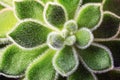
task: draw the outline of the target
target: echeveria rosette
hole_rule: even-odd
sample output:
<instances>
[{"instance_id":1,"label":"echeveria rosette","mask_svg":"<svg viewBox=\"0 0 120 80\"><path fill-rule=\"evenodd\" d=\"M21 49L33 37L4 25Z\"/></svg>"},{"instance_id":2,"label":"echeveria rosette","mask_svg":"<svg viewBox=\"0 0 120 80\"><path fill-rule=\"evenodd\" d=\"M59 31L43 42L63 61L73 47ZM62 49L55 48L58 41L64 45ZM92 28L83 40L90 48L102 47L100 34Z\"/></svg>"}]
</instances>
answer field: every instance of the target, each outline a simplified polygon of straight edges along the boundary
<instances>
[{"instance_id":1,"label":"echeveria rosette","mask_svg":"<svg viewBox=\"0 0 120 80\"><path fill-rule=\"evenodd\" d=\"M93 32L97 30L102 23L102 20L105 15L109 15L109 13L104 13L103 11L103 7L101 3L91 3L83 2L88 4L85 4L81 7L78 7L82 4L82 0L71 0L71 2L68 0L54 0L56 1L51 0L31 1L26 0L24 1L15 1L14 3L14 7L15 13L18 18L20 21L16 26L8 35L9 39L15 44L13 44L2 50L0 51L2 52L0 60L0 69L3 75L7 75L9 77L20 77L24 75L25 72L25 78L24 80L56 80L60 78L60 75L68 78L68 80L95 80L97 79L94 74L95 73L100 73L108 71L112 69L113 67L113 61L110 50L106 47L102 45L98 44L94 42L94 36ZM117 24L119 24L120 19L117 19ZM69 6L74 6L75 7L71 7Z\"/></svg>"}]
</instances>

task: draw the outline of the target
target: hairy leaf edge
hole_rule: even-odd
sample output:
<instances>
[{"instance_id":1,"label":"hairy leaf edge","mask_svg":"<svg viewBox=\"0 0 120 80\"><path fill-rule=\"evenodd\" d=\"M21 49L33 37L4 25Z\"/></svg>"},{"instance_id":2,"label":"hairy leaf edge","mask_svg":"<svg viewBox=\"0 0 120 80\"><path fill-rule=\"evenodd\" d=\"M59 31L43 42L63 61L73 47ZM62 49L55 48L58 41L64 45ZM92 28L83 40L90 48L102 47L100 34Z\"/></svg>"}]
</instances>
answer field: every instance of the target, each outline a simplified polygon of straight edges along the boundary
<instances>
[{"instance_id":1,"label":"hairy leaf edge","mask_svg":"<svg viewBox=\"0 0 120 80\"><path fill-rule=\"evenodd\" d=\"M49 26L53 28L57 31L59 32L60 31L57 27L56 29L55 26L54 26L47 21L46 16L46 12L49 5L56 5L62 7L62 9L63 9L65 13L66 20L67 22L68 18L67 12L64 7L60 4L55 2L47 2L47 4L46 4L43 12L43 16L45 23Z\"/></svg>"},{"instance_id":2,"label":"hairy leaf edge","mask_svg":"<svg viewBox=\"0 0 120 80\"><path fill-rule=\"evenodd\" d=\"M76 44L78 48L83 49L85 49L90 46L94 39L94 37L91 31L89 30L91 29L86 28L82 28L79 30L85 30L89 32L90 36L90 40L86 46L81 46Z\"/></svg>"},{"instance_id":3,"label":"hairy leaf edge","mask_svg":"<svg viewBox=\"0 0 120 80\"><path fill-rule=\"evenodd\" d=\"M97 25L92 28L91 27L91 31L93 31L97 29L100 25L102 23L103 17L103 9L102 11L103 8L102 3L88 3L86 4L85 4L81 7L80 8L77 14L76 14L74 19L77 20L77 18L79 15L81 10L87 6L91 5L100 6L100 11L101 13L99 22L96 24Z\"/></svg>"},{"instance_id":4,"label":"hairy leaf edge","mask_svg":"<svg viewBox=\"0 0 120 80\"><path fill-rule=\"evenodd\" d=\"M111 61L111 67L110 67L107 69L99 71L95 70L93 70L90 68L89 67L84 61L80 55L79 58L84 66L85 67L91 72L96 73L104 73L109 71L113 69L114 68L114 64L113 60L112 53L109 48L106 47L100 44L96 43L92 43L91 45L104 49L107 51L110 57Z\"/></svg>"},{"instance_id":5,"label":"hairy leaf edge","mask_svg":"<svg viewBox=\"0 0 120 80\"><path fill-rule=\"evenodd\" d=\"M58 73L64 77L66 77L70 75L77 70L79 63L79 61L77 53L74 47L72 47L73 53L75 58L76 64L74 68L70 71L66 73L62 73L56 68L60 68L56 66L58 65L55 64L55 60L57 56L58 53L59 55L59 51L57 52L53 58L52 62L55 69Z\"/></svg>"}]
</instances>

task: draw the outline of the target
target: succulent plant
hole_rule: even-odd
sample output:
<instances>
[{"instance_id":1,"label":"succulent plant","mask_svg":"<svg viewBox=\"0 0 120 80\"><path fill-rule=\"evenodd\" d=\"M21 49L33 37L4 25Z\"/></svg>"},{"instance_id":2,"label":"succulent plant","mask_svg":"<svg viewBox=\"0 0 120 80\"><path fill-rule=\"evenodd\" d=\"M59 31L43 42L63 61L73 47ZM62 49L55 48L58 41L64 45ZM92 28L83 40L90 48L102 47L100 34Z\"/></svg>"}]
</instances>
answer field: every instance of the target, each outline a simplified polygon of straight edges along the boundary
<instances>
[{"instance_id":1,"label":"succulent plant","mask_svg":"<svg viewBox=\"0 0 120 80\"><path fill-rule=\"evenodd\" d=\"M5 0L0 0L1 5L0 8L1 9L0 14L0 45L2 45L0 51L0 69L1 75L8 77L16 78L20 78L24 77L24 80L97 80L96 73L104 73L114 69L116 62L114 58L114 50L110 47L111 43L109 42L115 43L120 40L119 37L120 12L119 4L115 8L115 2L111 0L72 0L12 0L7 1Z\"/></svg>"}]
</instances>

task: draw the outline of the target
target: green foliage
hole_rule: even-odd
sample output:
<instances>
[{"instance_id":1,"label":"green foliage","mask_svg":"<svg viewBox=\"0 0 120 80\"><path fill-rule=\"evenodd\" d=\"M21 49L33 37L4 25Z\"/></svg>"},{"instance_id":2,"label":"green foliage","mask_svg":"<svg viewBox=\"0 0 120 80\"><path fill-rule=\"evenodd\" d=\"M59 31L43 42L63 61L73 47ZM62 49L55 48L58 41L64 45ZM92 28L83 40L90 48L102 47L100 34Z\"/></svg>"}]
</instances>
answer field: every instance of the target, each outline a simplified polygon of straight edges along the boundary
<instances>
[{"instance_id":1,"label":"green foliage","mask_svg":"<svg viewBox=\"0 0 120 80\"><path fill-rule=\"evenodd\" d=\"M12 77L16 78L25 76L23 80L97 80L95 73L103 73L111 70L114 68L114 64L119 59L116 59L118 54L117 46L113 45L112 44L117 42L116 40L120 41L119 39L120 9L120 5L118 5L117 1L105 0L19 0L15 0L12 5L12 0L0 0L0 30L0 71L3 76ZM113 43L111 44L109 41L113 41ZM5 43L10 44L9 46ZM110 45L114 47L113 49ZM114 53L113 55L112 57L112 53Z\"/></svg>"}]
</instances>

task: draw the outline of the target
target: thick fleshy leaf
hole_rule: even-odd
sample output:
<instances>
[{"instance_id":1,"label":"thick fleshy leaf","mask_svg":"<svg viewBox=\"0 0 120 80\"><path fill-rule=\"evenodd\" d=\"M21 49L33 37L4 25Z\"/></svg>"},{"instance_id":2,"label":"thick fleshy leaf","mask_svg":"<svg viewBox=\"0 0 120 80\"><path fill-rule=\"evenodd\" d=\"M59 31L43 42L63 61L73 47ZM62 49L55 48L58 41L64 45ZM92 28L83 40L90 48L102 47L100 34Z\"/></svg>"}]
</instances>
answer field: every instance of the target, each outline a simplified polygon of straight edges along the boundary
<instances>
[{"instance_id":1,"label":"thick fleshy leaf","mask_svg":"<svg viewBox=\"0 0 120 80\"><path fill-rule=\"evenodd\" d=\"M56 52L50 49L47 50L47 51L32 63L28 68L26 72L26 79L29 80L54 80L56 75L56 72L53 67L52 63L52 59L55 53Z\"/></svg>"},{"instance_id":2,"label":"thick fleshy leaf","mask_svg":"<svg viewBox=\"0 0 120 80\"><path fill-rule=\"evenodd\" d=\"M76 42L76 37L74 35L70 35L72 36L67 37L64 42L66 45L71 46Z\"/></svg>"},{"instance_id":3,"label":"thick fleshy leaf","mask_svg":"<svg viewBox=\"0 0 120 80\"><path fill-rule=\"evenodd\" d=\"M73 74L68 77L68 80L96 80L96 78L94 74L90 72L85 68L81 65L83 64L80 64L78 68Z\"/></svg>"},{"instance_id":4,"label":"thick fleshy leaf","mask_svg":"<svg viewBox=\"0 0 120 80\"><path fill-rule=\"evenodd\" d=\"M63 76L67 76L73 73L76 69L78 65L78 59L76 53L76 51L74 50L75 49L69 46L65 46L64 48L57 52L54 58L53 59L53 65L57 72Z\"/></svg>"},{"instance_id":5,"label":"thick fleshy leaf","mask_svg":"<svg viewBox=\"0 0 120 80\"><path fill-rule=\"evenodd\" d=\"M83 0L82 4L91 3L96 3L101 2L101 4L103 0Z\"/></svg>"},{"instance_id":6,"label":"thick fleshy leaf","mask_svg":"<svg viewBox=\"0 0 120 80\"><path fill-rule=\"evenodd\" d=\"M15 10L17 17L21 19L30 18L36 19L41 21L42 23L43 21L43 11L44 7L43 4L37 1L30 0L26 0L24 1L16 1L14 2L15 6Z\"/></svg>"},{"instance_id":7,"label":"thick fleshy leaf","mask_svg":"<svg viewBox=\"0 0 120 80\"><path fill-rule=\"evenodd\" d=\"M110 11L116 14L120 17L120 0L105 0L104 2L103 9L106 11Z\"/></svg>"},{"instance_id":8,"label":"thick fleshy leaf","mask_svg":"<svg viewBox=\"0 0 120 80\"><path fill-rule=\"evenodd\" d=\"M9 33L10 38L15 41L15 42L21 46L26 48L30 48L35 47L42 44L46 42L47 38L47 36L52 30L45 26L41 24L36 22L36 21L31 20L28 20L24 21L17 25L17 29L16 27L12 32Z\"/></svg>"},{"instance_id":9,"label":"thick fleshy leaf","mask_svg":"<svg viewBox=\"0 0 120 80\"><path fill-rule=\"evenodd\" d=\"M7 33L14 27L17 21L17 20L14 15L13 11L8 9L4 9L0 11L0 38L5 38Z\"/></svg>"},{"instance_id":10,"label":"thick fleshy leaf","mask_svg":"<svg viewBox=\"0 0 120 80\"><path fill-rule=\"evenodd\" d=\"M0 4L1 3L5 5L12 6L12 1L14 0L0 0Z\"/></svg>"},{"instance_id":11,"label":"thick fleshy leaf","mask_svg":"<svg viewBox=\"0 0 120 80\"><path fill-rule=\"evenodd\" d=\"M75 16L76 10L80 7L81 1L82 0L56 0L57 2L64 6L68 14L69 19L73 19Z\"/></svg>"},{"instance_id":12,"label":"thick fleshy leaf","mask_svg":"<svg viewBox=\"0 0 120 80\"><path fill-rule=\"evenodd\" d=\"M41 1L46 4L46 3L51 1L52 2L55 0L39 0Z\"/></svg>"},{"instance_id":13,"label":"thick fleshy leaf","mask_svg":"<svg viewBox=\"0 0 120 80\"><path fill-rule=\"evenodd\" d=\"M56 27L60 29L62 29L65 22L66 22L66 18L67 16L63 7L60 5L56 3L54 3L48 2L46 6L45 7L44 14L44 18L47 24L51 25L52 26Z\"/></svg>"},{"instance_id":14,"label":"thick fleshy leaf","mask_svg":"<svg viewBox=\"0 0 120 80\"><path fill-rule=\"evenodd\" d=\"M111 13L109 12L105 12L107 13L104 13L103 21L102 22L100 26L99 28L98 26L98 29L94 31L93 32L93 33L96 39L97 38L109 38L115 36L119 29L120 23L120 19L115 16Z\"/></svg>"},{"instance_id":15,"label":"thick fleshy leaf","mask_svg":"<svg viewBox=\"0 0 120 80\"><path fill-rule=\"evenodd\" d=\"M68 33L72 34L70 33L74 34L78 29L78 26L76 22L74 20L70 20L68 21L64 24L64 28L68 31Z\"/></svg>"},{"instance_id":16,"label":"thick fleshy leaf","mask_svg":"<svg viewBox=\"0 0 120 80\"><path fill-rule=\"evenodd\" d=\"M92 3L88 3L88 4L83 5L78 13L76 17L76 22L77 20L78 26L79 28L84 27L86 27L93 30L97 28L95 27L98 27L101 22L102 17L101 4Z\"/></svg>"},{"instance_id":17,"label":"thick fleshy leaf","mask_svg":"<svg viewBox=\"0 0 120 80\"><path fill-rule=\"evenodd\" d=\"M100 42L100 44L102 44L108 47L111 51L113 56L114 62L114 66L116 67L120 67L120 40L118 41L110 41L104 42Z\"/></svg>"},{"instance_id":18,"label":"thick fleshy leaf","mask_svg":"<svg viewBox=\"0 0 120 80\"><path fill-rule=\"evenodd\" d=\"M101 45L95 44L96 43L93 44L89 47L87 49L83 50L78 49L78 53L79 53L81 59L87 68L94 72L98 72L99 73L103 72L108 71L108 70L113 68L113 61L111 56L111 52L109 51L110 50L105 47Z\"/></svg>"},{"instance_id":19,"label":"thick fleshy leaf","mask_svg":"<svg viewBox=\"0 0 120 80\"><path fill-rule=\"evenodd\" d=\"M0 71L5 74L11 76L9 75L15 76L19 76L23 74L24 74L25 71L28 66L31 62L45 51L48 49L47 45L43 45L34 49L28 50L22 49L15 45L11 45L7 47L7 48L2 51L2 55L0 61Z\"/></svg>"},{"instance_id":20,"label":"thick fleshy leaf","mask_svg":"<svg viewBox=\"0 0 120 80\"><path fill-rule=\"evenodd\" d=\"M61 49L64 45L64 39L60 34L55 32L51 32L48 36L47 39L47 43L50 48L57 50Z\"/></svg>"},{"instance_id":21,"label":"thick fleshy leaf","mask_svg":"<svg viewBox=\"0 0 120 80\"><path fill-rule=\"evenodd\" d=\"M89 29L85 28L82 28L75 33L76 39L76 44L80 49L84 49L90 46L90 45L93 41L93 37L94 39L93 35Z\"/></svg>"}]
</instances>

